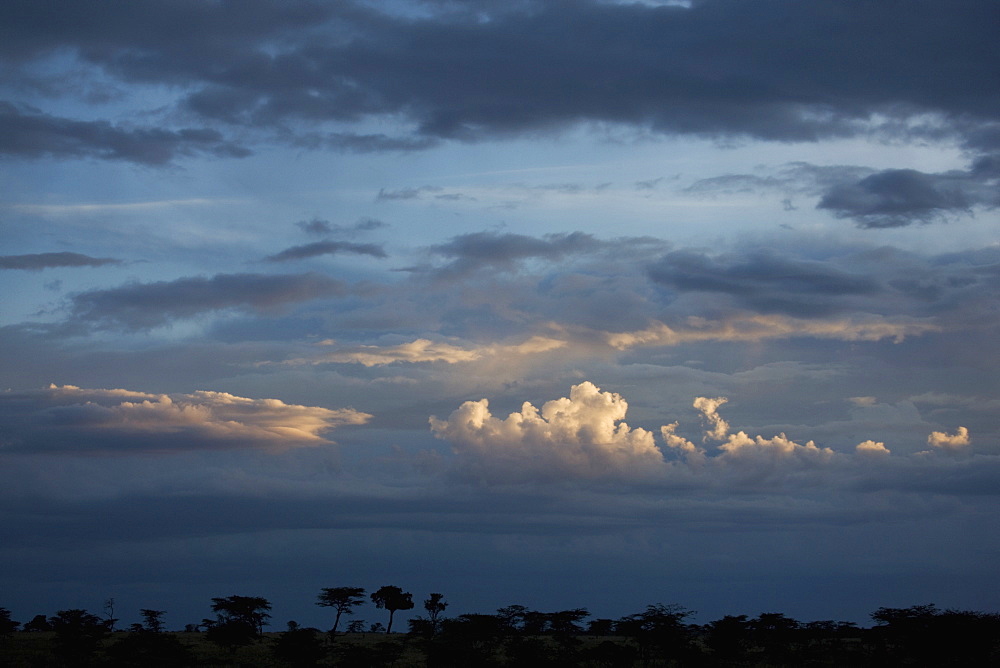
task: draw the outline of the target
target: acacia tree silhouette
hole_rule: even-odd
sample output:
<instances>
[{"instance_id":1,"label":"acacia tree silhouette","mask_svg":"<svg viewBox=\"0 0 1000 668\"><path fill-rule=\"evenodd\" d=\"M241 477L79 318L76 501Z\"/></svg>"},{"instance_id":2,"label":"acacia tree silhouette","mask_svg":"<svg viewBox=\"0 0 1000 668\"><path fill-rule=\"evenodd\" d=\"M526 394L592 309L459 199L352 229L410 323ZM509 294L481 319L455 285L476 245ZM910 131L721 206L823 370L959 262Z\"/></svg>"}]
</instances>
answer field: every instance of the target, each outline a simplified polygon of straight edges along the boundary
<instances>
[{"instance_id":1,"label":"acacia tree silhouette","mask_svg":"<svg viewBox=\"0 0 1000 668\"><path fill-rule=\"evenodd\" d=\"M323 607L332 607L336 612L335 622L330 632L331 636L336 634L340 619L342 614L353 614L353 607L364 603L365 588L351 587L336 587L334 588L323 588L318 596L317 605Z\"/></svg>"},{"instance_id":2,"label":"acacia tree silhouette","mask_svg":"<svg viewBox=\"0 0 1000 668\"><path fill-rule=\"evenodd\" d=\"M263 627L271 616L266 612L271 609L270 603L262 597L235 596L213 598L212 610L217 614L217 620L204 620L206 627L206 639L229 649L230 652L235 652L238 647L250 644L263 633Z\"/></svg>"},{"instance_id":3,"label":"acacia tree silhouette","mask_svg":"<svg viewBox=\"0 0 1000 668\"><path fill-rule=\"evenodd\" d=\"M398 586L384 586L369 596L378 609L386 609L390 611L389 623L386 629L387 634L391 632L394 614L396 610L408 610L413 608L412 594L408 592L403 592Z\"/></svg>"},{"instance_id":4,"label":"acacia tree silhouette","mask_svg":"<svg viewBox=\"0 0 1000 668\"><path fill-rule=\"evenodd\" d=\"M149 609L141 609L140 612L144 621L142 626L143 630L154 633L162 633L164 626L163 617L165 611Z\"/></svg>"},{"instance_id":5,"label":"acacia tree silhouette","mask_svg":"<svg viewBox=\"0 0 1000 668\"><path fill-rule=\"evenodd\" d=\"M268 624L270 616L268 612L271 608L270 602L262 597L235 596L211 598L213 602L212 610L217 613L220 623L236 622L246 624L258 635L263 634L263 626Z\"/></svg>"},{"instance_id":6,"label":"acacia tree silhouette","mask_svg":"<svg viewBox=\"0 0 1000 668\"><path fill-rule=\"evenodd\" d=\"M428 614L428 620L430 624L432 634L437 632L439 624L439 615L446 609L448 604L443 599L443 594L437 593L431 593L428 598L424 600L423 605Z\"/></svg>"}]
</instances>

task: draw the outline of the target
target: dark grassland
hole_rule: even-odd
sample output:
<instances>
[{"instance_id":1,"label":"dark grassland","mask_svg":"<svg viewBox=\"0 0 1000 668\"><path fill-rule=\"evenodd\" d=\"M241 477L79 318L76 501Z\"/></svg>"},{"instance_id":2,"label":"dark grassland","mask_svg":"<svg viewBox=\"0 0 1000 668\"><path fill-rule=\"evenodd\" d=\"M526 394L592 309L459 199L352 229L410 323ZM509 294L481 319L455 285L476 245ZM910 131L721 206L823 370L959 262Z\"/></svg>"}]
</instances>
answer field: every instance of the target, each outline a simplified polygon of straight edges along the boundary
<instances>
[{"instance_id":1,"label":"dark grassland","mask_svg":"<svg viewBox=\"0 0 1000 668\"><path fill-rule=\"evenodd\" d=\"M160 611L142 610L146 624L135 624L127 631L108 631L112 623L82 610L61 611L49 618L40 615L26 625L11 620L8 610L0 609L0 668L56 668L97 667L175 668L209 666L228 668L394 667L465 668L513 666L578 666L598 668L681 667L734 668L851 667L987 668L1000 665L1000 614L940 609L932 605L877 609L870 629L837 621L799 622L780 613L763 613L757 617L731 616L700 625L685 622L692 613L679 606L651 605L643 612L616 619L594 619L584 623L589 614L584 608L542 614L517 605L499 609L496 614L466 614L448 618L437 615L447 606L439 594L434 607L425 605L430 615L409 620L409 633L319 631L291 623L284 632L261 632L270 605L264 599L229 597L212 601L227 603L251 601L258 605L247 612L258 616L248 623L222 604L217 618L176 633L163 631Z\"/></svg>"}]
</instances>

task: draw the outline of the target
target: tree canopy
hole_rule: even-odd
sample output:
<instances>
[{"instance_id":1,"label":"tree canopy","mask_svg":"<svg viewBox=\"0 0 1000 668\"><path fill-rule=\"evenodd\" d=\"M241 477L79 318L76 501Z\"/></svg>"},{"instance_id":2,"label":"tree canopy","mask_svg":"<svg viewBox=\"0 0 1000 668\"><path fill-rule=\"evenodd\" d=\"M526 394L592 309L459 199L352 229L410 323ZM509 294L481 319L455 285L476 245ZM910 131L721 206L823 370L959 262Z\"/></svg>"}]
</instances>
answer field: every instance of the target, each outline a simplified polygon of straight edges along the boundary
<instances>
[{"instance_id":1,"label":"tree canopy","mask_svg":"<svg viewBox=\"0 0 1000 668\"><path fill-rule=\"evenodd\" d=\"M234 596L212 598L213 603L212 609L217 615L221 623L234 622L245 623L255 630L258 635L263 633L263 627L268 624L270 617L271 604L268 600L262 597L243 596L233 595Z\"/></svg>"},{"instance_id":2,"label":"tree canopy","mask_svg":"<svg viewBox=\"0 0 1000 668\"><path fill-rule=\"evenodd\" d=\"M375 604L377 608L389 610L390 614L389 623L386 629L386 633L390 633L392 626L394 613L398 610L408 610L413 608L412 594L408 592L403 592L402 589L396 586L387 585L372 593L370 597Z\"/></svg>"},{"instance_id":3,"label":"tree canopy","mask_svg":"<svg viewBox=\"0 0 1000 668\"><path fill-rule=\"evenodd\" d=\"M336 587L332 588L323 588L318 596L316 605L324 607L333 607L336 613L335 620L330 633L335 635L342 614L353 614L353 608L364 603L365 588L357 587Z\"/></svg>"}]
</instances>

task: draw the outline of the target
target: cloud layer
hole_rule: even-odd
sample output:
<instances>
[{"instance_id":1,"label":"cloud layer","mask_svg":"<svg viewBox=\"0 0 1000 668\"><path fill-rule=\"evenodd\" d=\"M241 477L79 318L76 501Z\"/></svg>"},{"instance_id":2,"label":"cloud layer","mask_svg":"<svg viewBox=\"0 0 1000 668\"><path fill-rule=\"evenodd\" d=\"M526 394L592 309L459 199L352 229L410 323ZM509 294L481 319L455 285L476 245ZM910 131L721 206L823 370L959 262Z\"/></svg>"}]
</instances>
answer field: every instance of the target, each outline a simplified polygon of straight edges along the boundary
<instances>
[{"instance_id":1,"label":"cloud layer","mask_svg":"<svg viewBox=\"0 0 1000 668\"><path fill-rule=\"evenodd\" d=\"M293 120L352 120L380 114L406 114L424 136L465 138L538 128L583 119L641 124L666 132L747 134L770 139L811 139L865 131L876 112L895 122L928 112L967 117L970 123L989 118L997 106L982 87L996 61L989 29L998 15L990 4L966 0L946 6L926 0L899 5L858 4L849 8L830 0L804 4L786 0L752 8L735 0L705 0L685 6L576 2L571 13L552 3L530 2L502 8L490 3L472 3L466 10L426 3L421 18L350 4L275 3L258 0L236 8L225 5L197 6L145 2L109 17L110 10L66 11L67 30L32 30L41 10L31 5L8 9L5 53L10 59L32 59L59 47L73 46L82 60L129 82L184 82L196 89L185 98L183 108L203 118L243 125L276 125ZM175 26L195 24L203 28L180 41ZM262 47L284 37L283 48L269 52ZM836 35L853 34L850 50ZM907 60L885 57L885 53L907 53ZM300 31L298 41L287 40L290 31ZM157 26L140 34L139 25ZM961 33L960 43L947 38Z\"/></svg>"},{"instance_id":2,"label":"cloud layer","mask_svg":"<svg viewBox=\"0 0 1000 668\"><path fill-rule=\"evenodd\" d=\"M272 311L293 303L325 297L342 296L347 291L341 282L320 274L278 275L246 274L218 274L210 278L196 277L150 283L134 283L115 288L77 293L71 297L71 312L74 319L99 327L141 330L165 325L177 319L190 318L204 313L228 309L247 309L259 311Z\"/></svg>"},{"instance_id":3,"label":"cloud layer","mask_svg":"<svg viewBox=\"0 0 1000 668\"><path fill-rule=\"evenodd\" d=\"M104 121L85 121L56 117L34 111L24 112L8 102L0 101L0 155L23 158L92 158L104 160L122 160L152 166L166 165L179 157L206 154L218 157L241 158L252 154L249 149L225 140L219 131L205 128L190 128L170 130L155 127L143 128L121 128Z\"/></svg>"},{"instance_id":4,"label":"cloud layer","mask_svg":"<svg viewBox=\"0 0 1000 668\"><path fill-rule=\"evenodd\" d=\"M12 64L12 89L42 91L39 102L75 94L91 102L110 84L171 88L176 91L164 118L194 120L194 127L163 128L68 118L1 101L0 152L20 158L94 158L160 166L191 156L247 157L251 152L243 139L251 129L299 147L365 152L422 150L438 146L442 140L477 141L563 130L582 123L626 126L640 133L746 138L786 142L874 135L885 140L956 141L981 158L969 173L926 174L914 169L890 169L830 186L819 206L871 228L930 221L981 204L996 206L995 177L983 172L998 150L996 99L989 86L997 61L990 27L1000 18L992 3L964 0L943 4L930 0L893 4L775 1L752 7L737 0L700 0L689 5L584 1L567 6L534 0L510 5L491 3L407 3L377 8L367 4L253 1L235 7L145 0L126 9L61 3L58 29L47 6L16 2L3 9L4 57ZM86 76L82 83L48 73L42 65L59 53L75 59ZM357 129L388 118L397 131L391 134ZM419 194L413 188L384 192L383 199ZM851 34L850 48L837 36Z\"/></svg>"},{"instance_id":5,"label":"cloud layer","mask_svg":"<svg viewBox=\"0 0 1000 668\"><path fill-rule=\"evenodd\" d=\"M0 443L0 452L30 454L53 452L82 455L96 453L122 455L220 449L260 448L274 450L328 444L325 433L342 426L364 424L373 416L351 409L333 409L287 404L277 399L251 399L222 392L200 391L189 394L153 394L120 389L91 389L53 385L41 392L0 392L0 421L4 435Z\"/></svg>"}]
</instances>

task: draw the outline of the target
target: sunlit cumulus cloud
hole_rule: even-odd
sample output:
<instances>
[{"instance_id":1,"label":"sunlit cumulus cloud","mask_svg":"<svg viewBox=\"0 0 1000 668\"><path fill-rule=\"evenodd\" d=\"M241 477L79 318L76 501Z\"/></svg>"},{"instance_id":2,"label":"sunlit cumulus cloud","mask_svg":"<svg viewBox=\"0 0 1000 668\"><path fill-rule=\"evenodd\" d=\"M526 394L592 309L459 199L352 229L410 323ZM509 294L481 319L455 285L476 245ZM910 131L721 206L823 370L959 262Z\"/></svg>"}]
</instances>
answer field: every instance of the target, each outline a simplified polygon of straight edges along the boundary
<instances>
[{"instance_id":1,"label":"sunlit cumulus cloud","mask_svg":"<svg viewBox=\"0 0 1000 668\"><path fill-rule=\"evenodd\" d=\"M869 439L857 445L855 449L858 454L877 456L885 456L891 453L890 451L883 442L877 442Z\"/></svg>"},{"instance_id":2,"label":"sunlit cumulus cloud","mask_svg":"<svg viewBox=\"0 0 1000 668\"><path fill-rule=\"evenodd\" d=\"M445 420L432 416L429 421L433 434L452 443L456 473L462 478L489 483L505 483L532 480L576 479L581 480L609 479L703 486L732 485L742 487L796 480L835 486L857 484L871 475L870 466L878 462L889 462L890 450L884 442L867 439L850 448L840 443L837 449L819 445L813 440L798 441L781 432L769 437L732 430L718 409L729 401L724 397L697 397L693 402L704 428L702 446L678 433L679 420L660 427L664 450L657 445L653 432L624 423L628 404L619 394L603 391L588 381L571 387L570 396L547 402L539 409L529 402L505 418L493 416L487 399L465 402ZM917 456L892 458L897 476L926 475L930 460ZM968 431L961 427L954 436L934 431L927 441L934 446L955 451L969 445Z\"/></svg>"},{"instance_id":3,"label":"sunlit cumulus cloud","mask_svg":"<svg viewBox=\"0 0 1000 668\"><path fill-rule=\"evenodd\" d=\"M832 449L824 447L820 448L811 440L802 445L788 438L784 433L768 438L759 435L752 437L741 431L734 434L729 434L726 439L719 447L727 456L757 456L762 455L774 457L781 457L792 456L826 460L831 459L834 453Z\"/></svg>"},{"instance_id":4,"label":"sunlit cumulus cloud","mask_svg":"<svg viewBox=\"0 0 1000 668\"><path fill-rule=\"evenodd\" d=\"M0 397L0 452L17 453L47 452L124 454L194 450L253 448L276 450L333 443L324 434L338 427L364 424L373 416L350 408L337 409L289 404L277 399L251 399L223 392L199 391L188 394L156 394L120 389L87 389L70 385L60 386L52 385L44 390L31 392L4 392Z\"/></svg>"},{"instance_id":5,"label":"sunlit cumulus cloud","mask_svg":"<svg viewBox=\"0 0 1000 668\"><path fill-rule=\"evenodd\" d=\"M835 454L830 448L818 448L812 440L802 445L788 438L784 433L768 438L761 436L750 436L742 430L731 434L729 423L719 415L718 409L729 400L723 397L710 398L698 396L693 403L694 408L700 411L707 428L704 435L704 441L721 441L717 448L722 453L714 458L716 464L728 465L730 460L749 460L796 458L820 462L830 460ZM703 454L703 450L675 434L678 422L660 428L665 442L670 447L688 454Z\"/></svg>"},{"instance_id":6,"label":"sunlit cumulus cloud","mask_svg":"<svg viewBox=\"0 0 1000 668\"><path fill-rule=\"evenodd\" d=\"M955 434L951 434L935 431L930 434L927 443L933 447L951 451L962 450L968 447L971 443L971 439L967 428L960 426Z\"/></svg>"},{"instance_id":7,"label":"sunlit cumulus cloud","mask_svg":"<svg viewBox=\"0 0 1000 668\"><path fill-rule=\"evenodd\" d=\"M704 419L709 423L710 427L706 432L706 439L712 439L721 440L725 439L729 431L729 425L718 413L718 408L729 400L723 397L713 398L699 397L694 400L693 406L697 409L702 412Z\"/></svg>"},{"instance_id":8,"label":"sunlit cumulus cloud","mask_svg":"<svg viewBox=\"0 0 1000 668\"><path fill-rule=\"evenodd\" d=\"M570 396L546 402L540 410L529 402L503 419L491 415L488 399L465 402L445 420L431 416L430 425L435 435L450 442L457 456L460 471L468 477L488 481L499 481L557 477L602 478L643 478L663 471L664 460L654 441L653 433L641 428L632 429L623 421L629 405L619 394L602 391L589 381L572 386Z\"/></svg>"}]
</instances>

